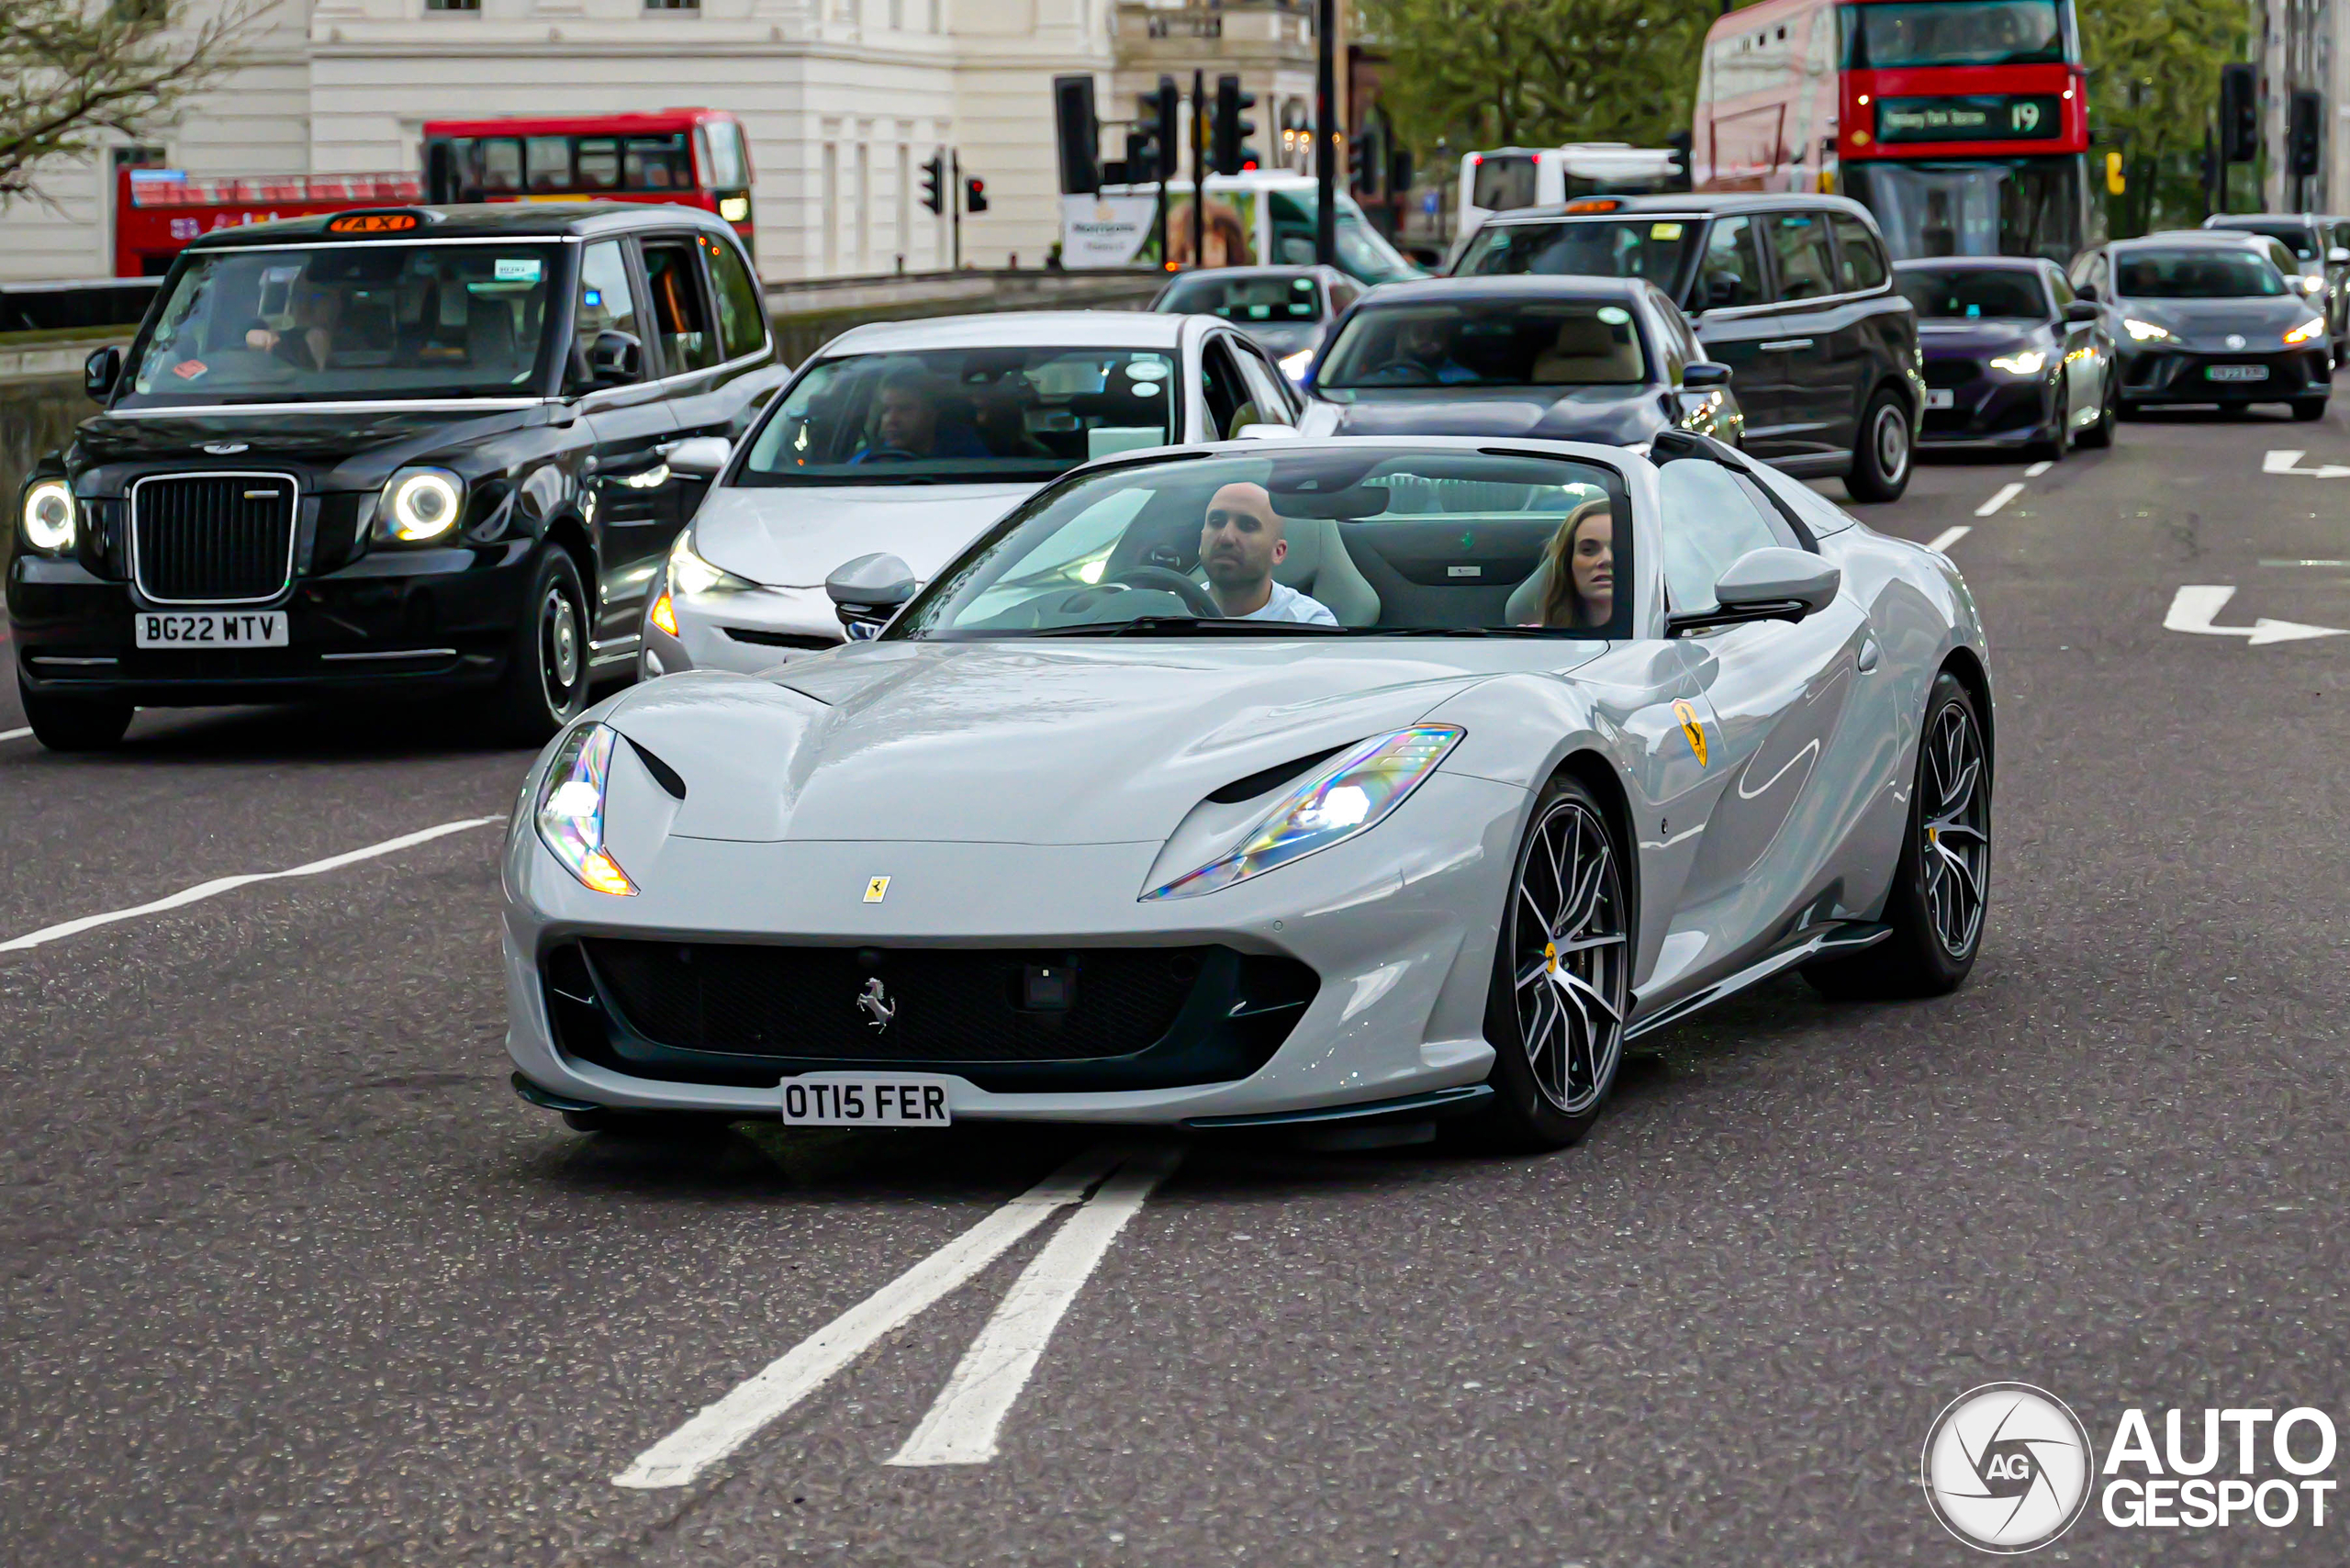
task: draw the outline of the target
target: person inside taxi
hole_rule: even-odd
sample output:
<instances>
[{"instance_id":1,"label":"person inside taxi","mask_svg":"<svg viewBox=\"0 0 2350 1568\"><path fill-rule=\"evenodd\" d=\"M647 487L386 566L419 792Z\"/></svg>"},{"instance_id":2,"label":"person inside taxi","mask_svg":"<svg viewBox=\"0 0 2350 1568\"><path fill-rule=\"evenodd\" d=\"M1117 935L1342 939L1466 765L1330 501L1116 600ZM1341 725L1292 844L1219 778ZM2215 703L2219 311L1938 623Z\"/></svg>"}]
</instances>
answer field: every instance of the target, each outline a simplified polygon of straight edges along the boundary
<instances>
[{"instance_id":1,"label":"person inside taxi","mask_svg":"<svg viewBox=\"0 0 2350 1568\"><path fill-rule=\"evenodd\" d=\"M1596 499L1575 509L1561 524L1544 554L1548 578L1542 597L1539 626L1559 629L1605 628L1613 619L1615 600L1613 573L1614 517L1611 503Z\"/></svg>"},{"instance_id":2,"label":"person inside taxi","mask_svg":"<svg viewBox=\"0 0 2350 1568\"><path fill-rule=\"evenodd\" d=\"M257 319L245 332L246 346L255 351L268 353L305 370L323 371L329 367L344 305L342 291L335 286L305 277L295 288L290 305L292 326L283 334Z\"/></svg>"},{"instance_id":3,"label":"person inside taxi","mask_svg":"<svg viewBox=\"0 0 2350 1568\"><path fill-rule=\"evenodd\" d=\"M1380 367L1361 376L1356 384L1367 386L1453 385L1476 381L1479 374L1453 357L1453 347L1458 323L1436 316L1411 316L1397 323L1392 353Z\"/></svg>"},{"instance_id":4,"label":"person inside taxi","mask_svg":"<svg viewBox=\"0 0 2350 1568\"><path fill-rule=\"evenodd\" d=\"M854 464L893 459L986 458L992 454L978 434L967 422L943 420L939 409L939 395L928 378L918 372L908 371L893 374L881 384L871 433L866 445L849 460Z\"/></svg>"},{"instance_id":5,"label":"person inside taxi","mask_svg":"<svg viewBox=\"0 0 2350 1568\"><path fill-rule=\"evenodd\" d=\"M1228 619L1338 625L1336 616L1318 601L1273 579L1273 570L1289 554L1283 521L1274 512L1268 489L1253 482L1235 482L1218 488L1210 498L1204 515L1200 542L1200 560L1213 598Z\"/></svg>"}]
</instances>

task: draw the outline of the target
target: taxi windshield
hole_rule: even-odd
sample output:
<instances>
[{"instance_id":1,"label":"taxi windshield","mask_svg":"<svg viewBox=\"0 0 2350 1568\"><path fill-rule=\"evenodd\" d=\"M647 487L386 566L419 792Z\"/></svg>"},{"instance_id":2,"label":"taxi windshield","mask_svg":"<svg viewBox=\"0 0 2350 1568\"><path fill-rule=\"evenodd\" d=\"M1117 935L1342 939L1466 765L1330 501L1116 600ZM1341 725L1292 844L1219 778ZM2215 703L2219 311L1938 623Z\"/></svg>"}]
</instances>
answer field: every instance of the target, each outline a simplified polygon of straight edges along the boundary
<instances>
[{"instance_id":1,"label":"taxi windshield","mask_svg":"<svg viewBox=\"0 0 2350 1568\"><path fill-rule=\"evenodd\" d=\"M1340 393L1396 388L1636 385L1646 379L1645 359L1631 312L1623 306L1601 302L1490 300L1360 309L1348 319L1315 377L1315 390L1345 401Z\"/></svg>"},{"instance_id":2,"label":"taxi windshield","mask_svg":"<svg viewBox=\"0 0 2350 1568\"><path fill-rule=\"evenodd\" d=\"M1645 278L1670 294L1703 221L1685 218L1574 218L1489 225L1477 232L1453 269L1454 275L1561 274Z\"/></svg>"},{"instance_id":3,"label":"taxi windshield","mask_svg":"<svg viewBox=\"0 0 2350 1568\"><path fill-rule=\"evenodd\" d=\"M1077 477L1038 496L1007 518L917 597L884 635L920 639L1147 635L1525 634L1595 638L1630 635L1630 550L1629 501L1615 470L1570 459L1459 450L1379 453L1320 449L1260 455L1169 457Z\"/></svg>"},{"instance_id":4,"label":"taxi windshield","mask_svg":"<svg viewBox=\"0 0 2350 1568\"><path fill-rule=\"evenodd\" d=\"M746 486L973 483L1048 479L1091 459L1169 443L1180 426L1173 351L1052 347L987 347L844 355L818 363L799 379L753 438L749 454L733 483Z\"/></svg>"},{"instance_id":5,"label":"taxi windshield","mask_svg":"<svg viewBox=\"0 0 2350 1568\"><path fill-rule=\"evenodd\" d=\"M366 399L454 399L534 397L554 284L563 247L533 241L516 244L350 243L198 252L172 282L147 344L132 369L125 406L150 407Z\"/></svg>"}]
</instances>

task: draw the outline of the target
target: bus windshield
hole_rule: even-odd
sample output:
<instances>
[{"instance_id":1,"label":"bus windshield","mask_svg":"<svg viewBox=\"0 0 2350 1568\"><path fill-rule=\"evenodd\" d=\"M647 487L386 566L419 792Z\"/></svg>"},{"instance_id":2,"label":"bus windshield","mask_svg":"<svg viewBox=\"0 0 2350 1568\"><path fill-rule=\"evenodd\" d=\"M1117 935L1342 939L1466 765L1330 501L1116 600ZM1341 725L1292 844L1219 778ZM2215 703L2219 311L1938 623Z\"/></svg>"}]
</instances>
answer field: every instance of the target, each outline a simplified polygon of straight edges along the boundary
<instances>
[{"instance_id":1,"label":"bus windshield","mask_svg":"<svg viewBox=\"0 0 2350 1568\"><path fill-rule=\"evenodd\" d=\"M2063 11L2057 0L1900 0L1841 6L1848 69L2066 63L2070 57Z\"/></svg>"},{"instance_id":2,"label":"bus windshield","mask_svg":"<svg viewBox=\"0 0 2350 1568\"><path fill-rule=\"evenodd\" d=\"M2086 246L2087 169L2081 154L2051 157L1950 161L1874 160L1847 162L1840 172L1847 192L1874 214L1895 260L1984 255L2042 256L2064 266Z\"/></svg>"}]
</instances>

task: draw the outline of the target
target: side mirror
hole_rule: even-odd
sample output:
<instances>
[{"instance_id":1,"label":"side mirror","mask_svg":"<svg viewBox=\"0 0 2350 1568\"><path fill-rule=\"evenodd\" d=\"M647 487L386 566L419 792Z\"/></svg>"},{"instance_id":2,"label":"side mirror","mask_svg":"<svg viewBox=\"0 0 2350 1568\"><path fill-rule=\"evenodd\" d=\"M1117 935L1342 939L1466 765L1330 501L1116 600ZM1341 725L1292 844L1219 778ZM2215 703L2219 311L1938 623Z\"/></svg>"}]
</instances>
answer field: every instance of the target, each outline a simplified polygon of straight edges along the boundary
<instances>
[{"instance_id":1,"label":"side mirror","mask_svg":"<svg viewBox=\"0 0 2350 1568\"><path fill-rule=\"evenodd\" d=\"M84 384L85 392L92 399L103 402L109 396L120 375L122 358L120 349L110 346L91 353L85 361Z\"/></svg>"},{"instance_id":2,"label":"side mirror","mask_svg":"<svg viewBox=\"0 0 2350 1568\"><path fill-rule=\"evenodd\" d=\"M2328 249L2326 259L2329 264L2337 265L2350 264L2350 248L2336 246Z\"/></svg>"},{"instance_id":3,"label":"side mirror","mask_svg":"<svg viewBox=\"0 0 2350 1568\"><path fill-rule=\"evenodd\" d=\"M723 437L699 436L683 440L669 449L666 455L666 465L673 474L690 478L712 478L724 469L732 455L733 444Z\"/></svg>"},{"instance_id":4,"label":"side mirror","mask_svg":"<svg viewBox=\"0 0 2350 1568\"><path fill-rule=\"evenodd\" d=\"M2083 298L2076 298L2065 307L2064 318L2067 322L2092 322L2099 319L2100 309L2093 300Z\"/></svg>"},{"instance_id":5,"label":"side mirror","mask_svg":"<svg viewBox=\"0 0 2350 1568\"><path fill-rule=\"evenodd\" d=\"M1716 362L1697 361L1685 365L1682 375L1681 385L1684 389L1695 391L1728 386L1732 377L1731 366Z\"/></svg>"},{"instance_id":6,"label":"side mirror","mask_svg":"<svg viewBox=\"0 0 2350 1568\"><path fill-rule=\"evenodd\" d=\"M877 635L912 596L918 588L912 570L900 557L890 554L876 553L856 557L836 568L826 579L825 588L850 641L867 640Z\"/></svg>"},{"instance_id":7,"label":"side mirror","mask_svg":"<svg viewBox=\"0 0 2350 1568\"><path fill-rule=\"evenodd\" d=\"M2094 284L2083 284L2076 288L2076 293L2078 300L2096 304L2099 299L2099 292Z\"/></svg>"},{"instance_id":8,"label":"side mirror","mask_svg":"<svg viewBox=\"0 0 2350 1568\"><path fill-rule=\"evenodd\" d=\"M588 379L595 390L632 384L641 378L643 364L643 348L639 339L630 334L609 330L598 332L587 353Z\"/></svg>"},{"instance_id":9,"label":"side mirror","mask_svg":"<svg viewBox=\"0 0 2350 1568\"><path fill-rule=\"evenodd\" d=\"M1818 556L1798 549L1774 546L1752 551L1734 561L1715 584L1715 609L1669 617L1668 634L1762 620L1798 621L1831 603L1841 588L1841 569Z\"/></svg>"}]
</instances>

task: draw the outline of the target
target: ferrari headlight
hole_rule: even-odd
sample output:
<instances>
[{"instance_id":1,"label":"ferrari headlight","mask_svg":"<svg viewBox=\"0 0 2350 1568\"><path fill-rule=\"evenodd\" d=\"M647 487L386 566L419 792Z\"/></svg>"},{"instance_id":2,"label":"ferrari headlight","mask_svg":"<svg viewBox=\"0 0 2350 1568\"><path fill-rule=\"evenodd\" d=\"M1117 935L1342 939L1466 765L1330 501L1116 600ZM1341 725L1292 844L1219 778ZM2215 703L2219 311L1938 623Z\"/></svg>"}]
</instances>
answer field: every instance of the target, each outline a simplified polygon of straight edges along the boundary
<instances>
[{"instance_id":1,"label":"ferrari headlight","mask_svg":"<svg viewBox=\"0 0 2350 1568\"><path fill-rule=\"evenodd\" d=\"M22 536L32 548L46 553L59 553L70 548L74 541L77 508L69 484L62 478L47 478L31 485L24 496L21 521Z\"/></svg>"},{"instance_id":2,"label":"ferrari headlight","mask_svg":"<svg viewBox=\"0 0 2350 1568\"><path fill-rule=\"evenodd\" d=\"M2038 374L2047 363L2047 355L2042 350L2021 350L2014 353L1991 358L1989 364L1995 368L2018 376L2027 376Z\"/></svg>"},{"instance_id":3,"label":"ferrari headlight","mask_svg":"<svg viewBox=\"0 0 2350 1568\"><path fill-rule=\"evenodd\" d=\"M465 492L464 481L455 474L439 468L411 468L396 473L385 487L377 513L379 532L395 543L425 543L452 532L462 520Z\"/></svg>"},{"instance_id":4,"label":"ferrari headlight","mask_svg":"<svg viewBox=\"0 0 2350 1568\"><path fill-rule=\"evenodd\" d=\"M691 595L754 589L759 585L718 566L699 555L692 547L693 532L689 529L679 534L672 548L668 564L668 581L672 590Z\"/></svg>"},{"instance_id":5,"label":"ferrari headlight","mask_svg":"<svg viewBox=\"0 0 2350 1568\"><path fill-rule=\"evenodd\" d=\"M2296 346L2311 342L2322 335L2326 329L2326 322L2321 318L2314 317L2283 334L2282 341L2286 346Z\"/></svg>"},{"instance_id":6,"label":"ferrari headlight","mask_svg":"<svg viewBox=\"0 0 2350 1568\"><path fill-rule=\"evenodd\" d=\"M2172 340L2174 335L2169 330L2159 325L2132 318L2124 319L2124 328L2132 340L2140 342L2160 342Z\"/></svg>"},{"instance_id":7,"label":"ferrari headlight","mask_svg":"<svg viewBox=\"0 0 2350 1568\"><path fill-rule=\"evenodd\" d=\"M1304 349L1281 358L1278 363L1281 369L1288 378L1294 382L1302 382L1314 358L1314 350Z\"/></svg>"},{"instance_id":8,"label":"ferrari headlight","mask_svg":"<svg viewBox=\"0 0 2350 1568\"><path fill-rule=\"evenodd\" d=\"M535 826L541 841L588 889L616 896L635 896L637 889L603 848L604 809L609 769L618 733L597 722L576 726L561 744L543 783L535 812Z\"/></svg>"},{"instance_id":9,"label":"ferrari headlight","mask_svg":"<svg viewBox=\"0 0 2350 1568\"><path fill-rule=\"evenodd\" d=\"M1244 833L1227 854L1142 896L1147 900L1206 894L1293 861L1368 830L1396 808L1465 734L1458 725L1420 725L1371 739L1354 747L1293 791Z\"/></svg>"}]
</instances>

